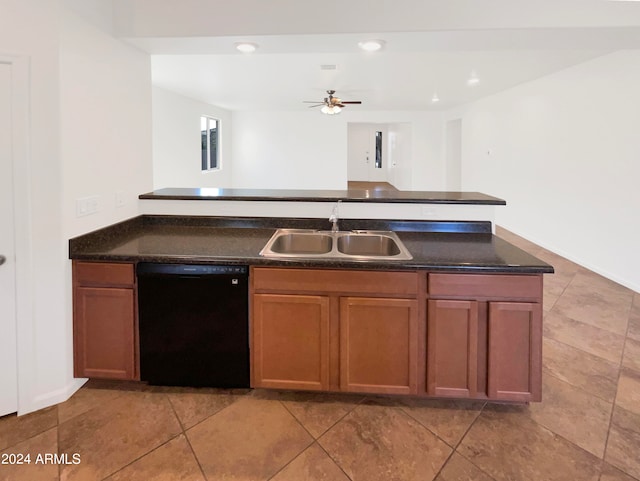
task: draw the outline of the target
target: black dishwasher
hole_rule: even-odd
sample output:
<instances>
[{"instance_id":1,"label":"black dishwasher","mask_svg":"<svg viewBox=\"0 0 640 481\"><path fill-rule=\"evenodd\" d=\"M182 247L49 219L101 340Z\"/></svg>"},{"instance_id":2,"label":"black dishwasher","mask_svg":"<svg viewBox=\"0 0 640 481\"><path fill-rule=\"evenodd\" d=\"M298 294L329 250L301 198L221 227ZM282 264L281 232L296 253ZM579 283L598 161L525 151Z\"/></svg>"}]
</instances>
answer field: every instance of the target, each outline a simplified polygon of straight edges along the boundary
<instances>
[{"instance_id":1,"label":"black dishwasher","mask_svg":"<svg viewBox=\"0 0 640 481\"><path fill-rule=\"evenodd\" d=\"M230 387L249 387L248 293L248 270L247 266L138 263L137 268L141 379L155 385Z\"/></svg>"}]
</instances>

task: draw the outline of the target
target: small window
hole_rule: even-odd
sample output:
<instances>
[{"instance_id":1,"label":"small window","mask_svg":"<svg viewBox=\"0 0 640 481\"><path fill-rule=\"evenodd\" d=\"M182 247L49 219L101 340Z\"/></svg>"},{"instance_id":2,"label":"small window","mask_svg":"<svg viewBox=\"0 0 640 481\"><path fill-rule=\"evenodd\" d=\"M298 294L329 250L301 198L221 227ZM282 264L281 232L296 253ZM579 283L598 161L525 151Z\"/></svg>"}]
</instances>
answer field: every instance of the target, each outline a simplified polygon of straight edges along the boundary
<instances>
[{"instance_id":1,"label":"small window","mask_svg":"<svg viewBox=\"0 0 640 481\"><path fill-rule=\"evenodd\" d=\"M219 121L213 118L202 116L201 119L201 170L206 171L219 168Z\"/></svg>"}]
</instances>

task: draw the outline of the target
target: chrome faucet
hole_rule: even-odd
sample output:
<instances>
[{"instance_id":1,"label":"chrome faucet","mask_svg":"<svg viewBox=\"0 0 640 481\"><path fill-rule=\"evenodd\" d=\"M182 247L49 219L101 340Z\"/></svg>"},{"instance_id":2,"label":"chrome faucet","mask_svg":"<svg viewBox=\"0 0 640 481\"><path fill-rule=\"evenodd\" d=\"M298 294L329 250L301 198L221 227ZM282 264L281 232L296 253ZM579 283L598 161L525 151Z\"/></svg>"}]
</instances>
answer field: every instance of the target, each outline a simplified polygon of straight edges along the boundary
<instances>
[{"instance_id":1,"label":"chrome faucet","mask_svg":"<svg viewBox=\"0 0 640 481\"><path fill-rule=\"evenodd\" d=\"M332 222L332 227L331 231L335 233L339 231L338 220L339 222L339 206L342 200L338 200L333 208L332 212L329 218L329 221Z\"/></svg>"}]
</instances>

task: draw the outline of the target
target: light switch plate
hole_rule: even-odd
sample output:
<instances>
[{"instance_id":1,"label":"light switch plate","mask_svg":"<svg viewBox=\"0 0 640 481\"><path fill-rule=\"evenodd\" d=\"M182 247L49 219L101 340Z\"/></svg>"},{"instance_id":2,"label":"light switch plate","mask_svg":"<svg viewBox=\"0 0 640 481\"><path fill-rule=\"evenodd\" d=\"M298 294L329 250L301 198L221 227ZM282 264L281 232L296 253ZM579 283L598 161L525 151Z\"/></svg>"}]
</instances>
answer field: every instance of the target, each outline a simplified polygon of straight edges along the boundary
<instances>
[{"instance_id":1,"label":"light switch plate","mask_svg":"<svg viewBox=\"0 0 640 481\"><path fill-rule=\"evenodd\" d=\"M76 217L80 217L96 213L99 209L99 196L90 196L76 199Z\"/></svg>"}]
</instances>

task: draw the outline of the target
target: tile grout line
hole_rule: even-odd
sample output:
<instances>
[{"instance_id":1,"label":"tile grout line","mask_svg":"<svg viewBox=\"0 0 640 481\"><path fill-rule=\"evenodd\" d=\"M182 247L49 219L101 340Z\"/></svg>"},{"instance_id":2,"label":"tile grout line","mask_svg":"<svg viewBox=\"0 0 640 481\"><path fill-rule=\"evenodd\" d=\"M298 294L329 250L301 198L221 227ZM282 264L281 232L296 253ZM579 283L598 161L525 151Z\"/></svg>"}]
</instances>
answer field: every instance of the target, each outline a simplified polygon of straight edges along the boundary
<instances>
[{"instance_id":1,"label":"tile grout line","mask_svg":"<svg viewBox=\"0 0 640 481\"><path fill-rule=\"evenodd\" d=\"M585 350L580 347L568 344L565 342L552 337L547 336L543 334L543 338L549 339L562 344L581 351L597 358L608 362L612 364L616 364L616 362L605 358L599 355ZM580 320L574 319L568 316L564 316L569 320L586 326L595 329L623 338L626 343L626 339L625 335L613 332L585 322Z\"/></svg>"},{"instance_id":2,"label":"tile grout line","mask_svg":"<svg viewBox=\"0 0 640 481\"><path fill-rule=\"evenodd\" d=\"M548 427L534 419L528 414L526 418L541 428L549 432L554 436L558 438L577 449L595 458L601 462L604 458L604 453L606 453L606 443L605 446L605 450L602 458L599 457L573 441L558 433L557 433L552 429ZM608 437L608 430L607 435Z\"/></svg>"},{"instance_id":3,"label":"tile grout line","mask_svg":"<svg viewBox=\"0 0 640 481\"><path fill-rule=\"evenodd\" d=\"M615 411L620 379L621 378L625 351L626 350L631 316L631 312L633 307L634 295L631 299L631 304L627 320L627 328L625 334L625 338L622 351L618 369L618 376L616 384L616 390L612 404L612 409L611 411L603 455L601 465L599 480L600 481L602 476L602 470L604 466L610 435L614 413ZM626 470L618 468L618 466L612 465L619 469L623 473L627 474Z\"/></svg>"},{"instance_id":4,"label":"tile grout line","mask_svg":"<svg viewBox=\"0 0 640 481\"><path fill-rule=\"evenodd\" d=\"M182 421L177 413L168 393L165 393L166 398L182 430L182 434L184 437L195 460L202 475L204 480L207 481L208 479L204 470L187 435L185 427ZM222 408L206 418L208 419L216 414L222 410Z\"/></svg>"},{"instance_id":5,"label":"tile grout line","mask_svg":"<svg viewBox=\"0 0 640 481\"><path fill-rule=\"evenodd\" d=\"M281 400L277 400L281 406L304 430L308 434L312 440L312 442L304 447L299 453L286 463L277 470L277 471L267 478L267 481L271 480L281 472L295 460L299 457L310 447L315 443L316 443L316 439L314 437L296 417L287 408Z\"/></svg>"},{"instance_id":6,"label":"tile grout line","mask_svg":"<svg viewBox=\"0 0 640 481\"><path fill-rule=\"evenodd\" d=\"M352 478L347 474L343 468L331 455L316 439L316 443L319 447L340 470L345 476L347 480L352 481ZM329 431L325 431L321 437Z\"/></svg>"},{"instance_id":7,"label":"tile grout line","mask_svg":"<svg viewBox=\"0 0 640 481\"><path fill-rule=\"evenodd\" d=\"M566 384L580 391L585 394L593 397L607 403L613 403L613 399L611 400L606 399L599 396L590 392L579 386L577 386L568 381L557 376L548 370L546 370L546 375L552 377L557 380ZM573 347L566 344L566 346ZM615 394L614 397L615 400ZM585 352L587 351L582 351Z\"/></svg>"},{"instance_id":8,"label":"tile grout line","mask_svg":"<svg viewBox=\"0 0 640 481\"><path fill-rule=\"evenodd\" d=\"M296 421L310 436L313 440L313 442L302 450L299 454L281 468L268 479L272 479L314 444L317 444L327 455L331 460L345 475L347 479L351 480L340 464L329 454L319 442L319 439L339 423L367 399L364 395L359 402L355 404L355 406L342 416L338 420L325 430L316 439L307 429L302 423L287 407L282 400L278 400L282 406Z\"/></svg>"},{"instance_id":9,"label":"tile grout line","mask_svg":"<svg viewBox=\"0 0 640 481\"><path fill-rule=\"evenodd\" d=\"M306 447L292 459L276 472L268 479L272 479L299 457L308 449L316 443L320 449L322 449L329 458L344 474L347 478L351 481L351 477L346 473L342 467L327 451L319 442L320 438L326 434L351 413L367 399L367 396L363 396L357 404L342 416L334 423L326 429L316 438L289 409L284 403L286 401L278 400L282 406L310 436L313 442Z\"/></svg>"},{"instance_id":10,"label":"tile grout line","mask_svg":"<svg viewBox=\"0 0 640 481\"><path fill-rule=\"evenodd\" d=\"M146 456L172 441L185 432L181 432L161 443L152 449L148 451L134 459L130 462L123 466L112 472L104 478L102 478L102 481L108 480L108 478L130 466ZM169 404L173 411L173 407L170 402L166 393L162 393L165 397ZM181 427L180 421L181 420L177 419Z\"/></svg>"},{"instance_id":11,"label":"tile grout line","mask_svg":"<svg viewBox=\"0 0 640 481\"><path fill-rule=\"evenodd\" d=\"M214 416L225 410L240 400L240 399L250 395L250 393L246 393L241 395L231 394L230 395L236 398L241 398L235 400L229 404L223 407L211 414L200 420L191 426L186 429L185 432L192 429L197 426ZM182 428L182 423L176 413L176 416ZM170 401L170 403L173 410L173 405ZM175 394L174 392L170 394Z\"/></svg>"},{"instance_id":12,"label":"tile grout line","mask_svg":"<svg viewBox=\"0 0 640 481\"><path fill-rule=\"evenodd\" d=\"M352 481L352 478L348 474L332 455L325 449L319 441L325 435L339 423L366 401L370 397L365 395L360 400L354 407L321 434L316 441L317 445L322 449L335 465L338 467L348 480Z\"/></svg>"},{"instance_id":13,"label":"tile grout line","mask_svg":"<svg viewBox=\"0 0 640 481\"><path fill-rule=\"evenodd\" d=\"M108 480L109 478L135 463L141 459L152 453L158 449L179 437L183 433L178 433L155 447L149 451L141 455L134 459L130 462L112 472L102 479L102 481Z\"/></svg>"},{"instance_id":14,"label":"tile grout line","mask_svg":"<svg viewBox=\"0 0 640 481\"><path fill-rule=\"evenodd\" d=\"M25 442L33 438L43 434L51 429L58 427L57 415L56 418L56 425L50 426L35 433L33 435L12 444L5 447L0 450L2 452L14 447L21 443ZM44 408L40 409L31 413L26 414L25 416L47 409L51 408L51 406ZM9 414L8 416L13 416L13 414ZM57 405L55 405L57 409Z\"/></svg>"},{"instance_id":15,"label":"tile grout line","mask_svg":"<svg viewBox=\"0 0 640 481\"><path fill-rule=\"evenodd\" d=\"M439 440L443 442L448 446L453 449L455 449L455 447L451 446L447 441L440 437L440 436L427 426L424 425L420 420L416 418L409 412L405 411L404 407L411 407L409 406L399 406L398 409L402 411L402 412L428 431L433 435Z\"/></svg>"},{"instance_id":16,"label":"tile grout line","mask_svg":"<svg viewBox=\"0 0 640 481\"><path fill-rule=\"evenodd\" d=\"M453 449L451 453L434 478L434 479L438 479L437 478L453 456L454 453L459 455L466 460L482 473L484 474L493 481L495 481L495 478L487 473L470 460L460 453L457 450L466 436L477 421L479 419L488 403L486 401L480 410L478 414L470 424L461 437L456 445Z\"/></svg>"}]
</instances>

